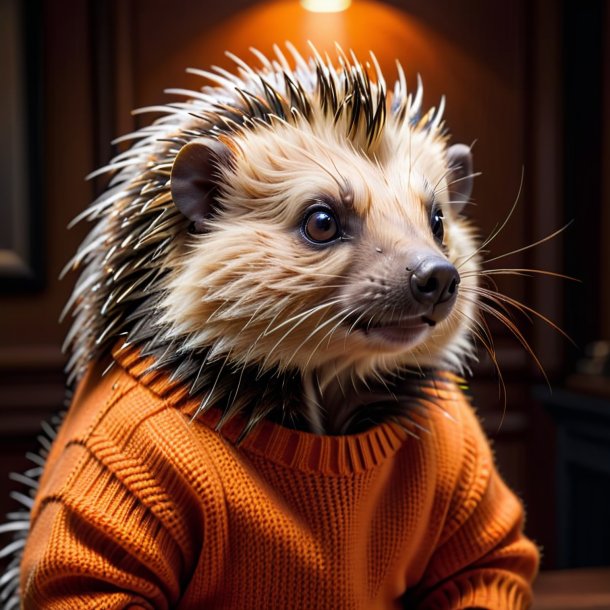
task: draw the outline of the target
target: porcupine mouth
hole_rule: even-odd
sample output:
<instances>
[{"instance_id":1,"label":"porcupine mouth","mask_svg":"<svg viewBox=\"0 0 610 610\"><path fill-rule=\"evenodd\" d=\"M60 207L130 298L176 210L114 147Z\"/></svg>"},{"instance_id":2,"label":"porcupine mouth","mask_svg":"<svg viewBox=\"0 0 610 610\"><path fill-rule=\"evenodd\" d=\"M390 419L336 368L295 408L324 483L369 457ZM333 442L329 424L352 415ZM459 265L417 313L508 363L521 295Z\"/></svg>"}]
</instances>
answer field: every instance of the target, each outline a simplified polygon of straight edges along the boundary
<instances>
[{"instance_id":1,"label":"porcupine mouth","mask_svg":"<svg viewBox=\"0 0 610 610\"><path fill-rule=\"evenodd\" d=\"M370 342L376 346L384 347L392 349L403 349L414 345L422 340L428 333L430 329L436 325L436 322L424 315L394 320L385 320L375 321L373 320L358 322L352 325L352 332L356 332L364 337L366 341Z\"/></svg>"}]
</instances>

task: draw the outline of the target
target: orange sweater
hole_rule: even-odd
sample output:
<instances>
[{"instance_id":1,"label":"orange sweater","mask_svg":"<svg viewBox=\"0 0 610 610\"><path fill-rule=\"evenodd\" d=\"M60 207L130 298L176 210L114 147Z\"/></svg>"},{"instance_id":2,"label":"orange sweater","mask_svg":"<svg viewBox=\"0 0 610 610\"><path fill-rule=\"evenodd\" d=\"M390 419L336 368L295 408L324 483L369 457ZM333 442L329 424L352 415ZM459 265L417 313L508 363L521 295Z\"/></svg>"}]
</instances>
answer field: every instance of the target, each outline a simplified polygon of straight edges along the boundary
<instances>
[{"instance_id":1,"label":"orange sweater","mask_svg":"<svg viewBox=\"0 0 610 610\"><path fill-rule=\"evenodd\" d=\"M165 609L372 609L393 608L457 609L470 607L515 610L529 606L530 584L537 568L537 551L521 532L523 509L496 473L487 443L472 411L450 375L429 388L427 431L418 439L387 423L358 435L339 437L314 436L265 422L237 448L233 442L239 427L229 424L221 434L213 432L214 414L189 423L195 405L183 389L159 374L143 377L144 362L124 350L115 356L119 362L104 378L99 365L83 381L50 455L32 514L32 528L23 558L21 585L25 609Z\"/></svg>"}]
</instances>

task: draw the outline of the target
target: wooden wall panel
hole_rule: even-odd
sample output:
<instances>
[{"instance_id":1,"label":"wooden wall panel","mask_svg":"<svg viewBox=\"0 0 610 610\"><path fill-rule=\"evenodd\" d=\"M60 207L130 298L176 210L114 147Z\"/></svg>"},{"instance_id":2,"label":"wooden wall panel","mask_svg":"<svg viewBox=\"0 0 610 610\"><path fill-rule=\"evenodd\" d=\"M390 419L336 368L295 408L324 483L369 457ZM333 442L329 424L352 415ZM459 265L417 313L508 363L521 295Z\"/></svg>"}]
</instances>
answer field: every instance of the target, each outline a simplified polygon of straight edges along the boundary
<instances>
[{"instance_id":1,"label":"wooden wall panel","mask_svg":"<svg viewBox=\"0 0 610 610\"><path fill-rule=\"evenodd\" d=\"M59 315L71 289L71 281L58 282L59 273L84 235L84 228L66 231L69 221L91 200L92 187L84 181L84 176L93 169L92 144L95 123L91 105L91 60L87 4L78 0L57 3L49 1L42 3L42 81L40 85L43 112L42 125L43 190L40 205L44 207L42 233L45 287L34 293L4 293L0 298L0 426L1 434L31 433L41 418L61 407L63 392L63 358L60 349L65 329L58 324Z\"/></svg>"},{"instance_id":2,"label":"wooden wall panel","mask_svg":"<svg viewBox=\"0 0 610 610\"><path fill-rule=\"evenodd\" d=\"M606 110L605 118L603 122L602 169L603 182L602 187L602 227L607 229L610 225L610 118L608 109L610 109L610 38L607 34L610 30L610 10L606 4L605 19L605 29L603 69L604 78L603 89L603 106ZM606 340L610 340L610 239L604 239L602 253L602 270L600 286L602 295L601 311L605 313L602 318L600 337Z\"/></svg>"}]
</instances>

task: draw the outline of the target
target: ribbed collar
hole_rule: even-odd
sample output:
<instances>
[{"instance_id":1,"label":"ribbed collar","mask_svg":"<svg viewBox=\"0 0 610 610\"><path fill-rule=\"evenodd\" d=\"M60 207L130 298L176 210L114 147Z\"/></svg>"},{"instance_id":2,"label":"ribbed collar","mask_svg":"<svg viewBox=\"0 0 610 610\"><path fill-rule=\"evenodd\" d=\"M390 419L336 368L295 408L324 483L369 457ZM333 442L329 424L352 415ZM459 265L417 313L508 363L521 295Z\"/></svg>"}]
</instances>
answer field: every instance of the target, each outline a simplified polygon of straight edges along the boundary
<instances>
[{"instance_id":1,"label":"ribbed collar","mask_svg":"<svg viewBox=\"0 0 610 610\"><path fill-rule=\"evenodd\" d=\"M335 436L314 434L290 429L266 420L258 424L240 445L239 449L296 470L333 475L359 473L378 466L391 457L406 443L419 441L405 426L390 422L379 425L359 434ZM155 360L142 357L137 349L122 343L113 350L114 361L143 385L161 398L169 402L191 419L201 401L188 395L188 387L173 379L164 371L150 369ZM460 395L458 384L464 381L449 373L444 372L437 375L433 381L422 381L422 397L416 399L420 408L441 408L450 418L449 404L459 399ZM222 426L219 434L235 445L245 423L243 418L236 416ZM214 430L221 416L220 409L212 408L197 416L194 425L204 425ZM418 410L414 409L414 417L418 417Z\"/></svg>"}]
</instances>

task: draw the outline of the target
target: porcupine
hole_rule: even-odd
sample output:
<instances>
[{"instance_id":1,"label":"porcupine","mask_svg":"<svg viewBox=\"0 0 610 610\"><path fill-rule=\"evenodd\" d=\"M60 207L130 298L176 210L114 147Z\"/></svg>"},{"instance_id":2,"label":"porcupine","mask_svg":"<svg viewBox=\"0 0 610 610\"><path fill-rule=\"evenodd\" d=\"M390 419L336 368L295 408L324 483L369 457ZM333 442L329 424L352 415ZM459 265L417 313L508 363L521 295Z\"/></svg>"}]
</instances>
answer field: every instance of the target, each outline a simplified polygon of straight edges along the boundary
<instances>
[{"instance_id":1,"label":"porcupine","mask_svg":"<svg viewBox=\"0 0 610 610\"><path fill-rule=\"evenodd\" d=\"M213 413L213 430L220 436L238 422L232 441L236 452L264 422L324 437L351 437L390 423L405 433L405 438L430 434L428 418L438 411L451 421L456 414L434 399L460 393L461 375L474 357L472 334L478 335L477 278L480 264L474 230L461 213L470 196L473 175L470 147L450 144L442 119L444 102L423 115L421 80L414 94L408 92L403 69L390 92L373 54L366 65L338 50L338 68L315 51L308 62L289 44L291 64L277 46L272 60L254 50L261 65L256 70L235 56L236 74L216 67L211 71L191 70L212 82L199 91L167 90L188 97L187 101L142 109L165 115L154 123L116 141L136 143L92 175L112 173L107 190L76 219L96 223L67 268L82 270L66 309L74 318L66 339L69 386L77 386L96 362L110 362L101 375L109 375L120 354L135 354L145 365L136 375L144 379L165 373L194 406L188 415L192 424ZM17 532L9 550L16 556L3 582L6 608L19 604L19 565L29 526L30 497L16 494L27 510L16 513L4 529ZM37 469L16 478L35 488L44 464L38 459Z\"/></svg>"}]
</instances>

